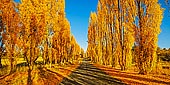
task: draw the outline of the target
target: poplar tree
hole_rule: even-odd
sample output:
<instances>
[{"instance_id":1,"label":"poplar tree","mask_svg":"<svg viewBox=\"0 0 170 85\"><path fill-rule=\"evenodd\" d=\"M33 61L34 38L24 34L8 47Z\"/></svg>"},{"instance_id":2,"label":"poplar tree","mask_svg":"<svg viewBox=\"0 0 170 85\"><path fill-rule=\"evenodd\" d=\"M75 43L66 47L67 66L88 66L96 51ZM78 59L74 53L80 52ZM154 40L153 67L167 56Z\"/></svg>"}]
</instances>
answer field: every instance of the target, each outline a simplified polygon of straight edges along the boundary
<instances>
[{"instance_id":1,"label":"poplar tree","mask_svg":"<svg viewBox=\"0 0 170 85\"><path fill-rule=\"evenodd\" d=\"M17 42L19 38L18 34L20 29L19 28L19 24L20 20L19 15L16 9L17 4L12 1L14 0L2 0L4 1L0 1L0 3L1 7L0 5L1 14L2 26L1 30L6 30L2 32L2 38L4 38L2 44L4 43L5 45L5 50L7 54L8 58L10 62L10 71L11 73L14 69L14 67L16 62L15 60L19 51L18 48L18 42ZM3 47L2 50L3 52Z\"/></svg>"},{"instance_id":2,"label":"poplar tree","mask_svg":"<svg viewBox=\"0 0 170 85\"><path fill-rule=\"evenodd\" d=\"M160 32L160 26L162 19L162 13L163 11L159 4L157 0L150 1L144 0L135 0L137 1L131 0L99 0L97 8L97 13L91 13L89 21L88 34L88 45L87 54L91 57L93 62L102 64L107 65L117 66L118 65L120 66L121 70L125 70L129 68L131 66L132 62L132 58L136 59L136 65L139 69L139 73L141 74L145 74L150 71L155 69L153 68L156 67L156 54L158 35ZM134 47L135 55L133 56L132 55L132 47Z\"/></svg>"},{"instance_id":3,"label":"poplar tree","mask_svg":"<svg viewBox=\"0 0 170 85\"><path fill-rule=\"evenodd\" d=\"M135 22L137 22L135 32L135 53L137 58L136 63L140 74L146 74L151 71L155 69L157 61L157 57L156 52L158 46L157 44L158 40L158 36L160 32L160 26L162 21L163 15L162 17L163 11L163 10L160 5L159 3L158 5L158 0L154 0L150 1L146 0L138 0L136 1L137 11L137 17L138 21Z\"/></svg>"}]
</instances>

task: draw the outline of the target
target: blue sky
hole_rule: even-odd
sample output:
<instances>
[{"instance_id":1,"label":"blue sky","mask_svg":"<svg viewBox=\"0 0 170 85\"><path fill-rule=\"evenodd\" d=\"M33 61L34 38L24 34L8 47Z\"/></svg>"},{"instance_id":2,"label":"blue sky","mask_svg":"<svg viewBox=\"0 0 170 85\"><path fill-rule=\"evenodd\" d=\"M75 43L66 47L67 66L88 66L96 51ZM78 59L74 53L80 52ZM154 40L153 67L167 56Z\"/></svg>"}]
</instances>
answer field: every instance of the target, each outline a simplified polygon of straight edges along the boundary
<instances>
[{"instance_id":1,"label":"blue sky","mask_svg":"<svg viewBox=\"0 0 170 85\"><path fill-rule=\"evenodd\" d=\"M159 0L160 5L161 3L161 8L162 6L165 10L164 11L164 16L161 26L161 32L159 36L158 45L159 47L164 48L170 48L170 9L168 9L168 8L164 1L166 0Z\"/></svg>"},{"instance_id":2,"label":"blue sky","mask_svg":"<svg viewBox=\"0 0 170 85\"><path fill-rule=\"evenodd\" d=\"M66 0L66 16L70 22L71 24L71 29L72 33L75 37L80 46L85 50L86 50L88 44L87 43L87 36L88 32L87 34L88 28L88 21L90 16L90 12L92 11L96 11L96 7L97 7L98 0Z\"/></svg>"},{"instance_id":3,"label":"blue sky","mask_svg":"<svg viewBox=\"0 0 170 85\"><path fill-rule=\"evenodd\" d=\"M87 46L87 38L88 22L91 10L92 11L96 11L96 7L97 7L98 0L65 0L66 2L66 7L65 12L66 10L66 16L70 22L71 26L71 29L72 33L75 37L80 46L86 50ZM159 0L159 2L164 9L165 7L163 22L162 20L161 30L162 30L159 36L158 46L162 48L170 48L170 39L169 41L170 37L170 11L169 13L166 4L165 6L164 0ZM18 2L20 0L14 0Z\"/></svg>"}]
</instances>

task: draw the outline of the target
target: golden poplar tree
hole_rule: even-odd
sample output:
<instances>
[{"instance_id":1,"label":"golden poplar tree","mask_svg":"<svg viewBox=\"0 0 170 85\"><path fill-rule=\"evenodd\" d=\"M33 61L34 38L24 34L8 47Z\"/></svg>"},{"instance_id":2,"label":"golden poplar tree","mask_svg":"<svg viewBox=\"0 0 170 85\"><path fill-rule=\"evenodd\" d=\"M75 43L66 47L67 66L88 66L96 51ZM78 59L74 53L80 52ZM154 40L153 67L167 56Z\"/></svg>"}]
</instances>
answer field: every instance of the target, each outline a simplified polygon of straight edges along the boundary
<instances>
[{"instance_id":1,"label":"golden poplar tree","mask_svg":"<svg viewBox=\"0 0 170 85\"><path fill-rule=\"evenodd\" d=\"M100 64L116 66L118 63L121 69L122 70L126 70L129 66L130 68L132 62L132 58L137 59L136 62L140 72L138 73L144 74L148 72L152 68L156 66L154 63L156 63L156 54L157 44L156 44L158 39L157 38L160 31L160 26L162 18L162 10L157 0L152 1L142 0L136 0L138 1L130 0L99 0L97 10L97 18L94 19L94 15L95 14L91 13L88 32L88 47L87 51L88 55L92 57L92 61L97 62L101 63ZM133 45L135 49L135 56L132 56L132 49ZM154 32L152 33L149 32Z\"/></svg>"},{"instance_id":2,"label":"golden poplar tree","mask_svg":"<svg viewBox=\"0 0 170 85\"><path fill-rule=\"evenodd\" d=\"M88 49L89 55L87 56L90 56L92 58L93 62L97 62L96 48L97 47L96 43L97 43L96 37L97 39L97 30L96 32L97 28L97 17L96 13L91 12L89 23L88 34Z\"/></svg>"},{"instance_id":3,"label":"golden poplar tree","mask_svg":"<svg viewBox=\"0 0 170 85\"><path fill-rule=\"evenodd\" d=\"M116 17L117 17L116 20L115 25L116 23L116 35L117 39L116 40L117 42L116 53L118 57L119 64L121 68L121 70L126 70L130 65L131 67L132 59L132 47L134 43L134 31L135 27L133 23L135 22L134 15L135 17L135 2L132 0L126 1L128 0L116 0L118 1L114 3L117 5L117 9L119 9L115 12L117 12Z\"/></svg>"},{"instance_id":4,"label":"golden poplar tree","mask_svg":"<svg viewBox=\"0 0 170 85\"><path fill-rule=\"evenodd\" d=\"M156 66L157 61L157 57L156 53L157 47L158 36L160 32L160 27L163 16L162 17L163 11L163 10L159 4L158 5L158 0L154 0L150 1L146 0L137 0L136 2L137 10L138 24L136 24L135 38L135 48L137 60L136 60L140 75L141 74L146 74L152 70L154 70Z\"/></svg>"},{"instance_id":5,"label":"golden poplar tree","mask_svg":"<svg viewBox=\"0 0 170 85\"><path fill-rule=\"evenodd\" d=\"M4 41L6 52L7 52L7 56L10 58L8 58L10 62L10 71L12 72L14 70L15 62L16 64L15 60L17 56L17 55L19 52L17 43L19 36L18 37L19 33L19 21L20 23L19 19L20 21L19 15L16 9L17 9L16 7L16 3L13 2L13 0L4 0L0 2L1 4L0 3L1 7L0 6L1 14L1 18L5 27L5 32L3 33L4 37L2 37L6 39Z\"/></svg>"},{"instance_id":6,"label":"golden poplar tree","mask_svg":"<svg viewBox=\"0 0 170 85\"><path fill-rule=\"evenodd\" d=\"M59 30L58 25L58 14L56 14L58 10L59 6L58 8L58 2L54 0L45 0L45 7L43 8L47 9L45 11L45 26L46 24L45 28L46 32L45 31L46 35L45 33L45 39L43 40L43 44L44 48L43 51L43 55L44 63L47 64L49 63L50 64L50 68L53 60L54 62L54 56L56 55L54 55L56 51L57 50L53 49L53 37L57 36L58 34L58 28Z\"/></svg>"},{"instance_id":7,"label":"golden poplar tree","mask_svg":"<svg viewBox=\"0 0 170 85\"><path fill-rule=\"evenodd\" d=\"M21 0L21 4L19 6L19 11L21 19L22 26L21 33L21 45L20 45L25 59L26 59L28 66L28 85L31 85L32 83L31 71L33 70L34 64L38 57L39 57L40 51L39 47L44 39L45 31L45 24L44 26L45 21L44 16L45 18L44 9L43 7L45 6L43 1L35 0Z\"/></svg>"},{"instance_id":8,"label":"golden poplar tree","mask_svg":"<svg viewBox=\"0 0 170 85\"><path fill-rule=\"evenodd\" d=\"M0 33L1 31L0 37L1 35L0 41L1 45L0 46L0 69L2 66L2 58L5 53L4 40L5 42L5 28L4 23L2 19L2 12L0 12ZM0 3L0 11L3 5L2 4L4 3Z\"/></svg>"},{"instance_id":9,"label":"golden poplar tree","mask_svg":"<svg viewBox=\"0 0 170 85\"><path fill-rule=\"evenodd\" d=\"M89 44L88 53L91 49L91 53L89 53L92 57L94 56L93 60L100 63L100 64L116 66L119 64L122 70L124 70L130 66L132 62L132 58L131 51L134 41L134 25L132 24L134 21L133 16L135 16L134 8L135 8L134 4L135 4L133 0L129 1L123 0L115 0L117 1L111 0L99 0L97 10L97 15L96 22L94 19L90 18L91 20L89 27L88 35L89 35L88 41L90 45ZM128 9L129 5L133 7ZM93 45L95 46L92 46L92 40L94 44ZM126 2L124 5L123 2ZM92 23L95 22L97 23ZM95 36L94 38L92 37Z\"/></svg>"}]
</instances>

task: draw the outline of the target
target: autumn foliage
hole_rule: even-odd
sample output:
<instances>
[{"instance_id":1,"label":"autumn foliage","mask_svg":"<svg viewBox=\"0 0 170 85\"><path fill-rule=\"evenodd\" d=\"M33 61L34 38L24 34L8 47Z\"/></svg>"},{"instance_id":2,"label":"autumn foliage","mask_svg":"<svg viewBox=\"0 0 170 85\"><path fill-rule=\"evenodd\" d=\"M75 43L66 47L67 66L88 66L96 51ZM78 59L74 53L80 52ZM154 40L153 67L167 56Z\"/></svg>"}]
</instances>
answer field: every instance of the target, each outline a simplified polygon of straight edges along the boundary
<instances>
[{"instance_id":1,"label":"autumn foliage","mask_svg":"<svg viewBox=\"0 0 170 85\"><path fill-rule=\"evenodd\" d=\"M12 0L0 0L0 68L4 67L2 66L2 60L8 60L9 74L15 73L17 66L17 62L18 58L24 59L26 68L28 75L27 84L29 85L33 84L32 78L31 74L34 73L35 65L38 59L42 59L40 64L46 67L51 68L55 65L59 65L72 64L81 57L84 57L84 51L78 44L75 38L72 34L70 28L71 28L69 20L66 18L65 7L65 0L20 0L20 3L17 3ZM118 67L122 70L126 70L130 68L134 64L138 70L139 74L146 74L156 69L158 61L157 55L166 55L166 52L160 51L162 50L157 50L158 46L157 44L159 32L161 31L160 26L162 21L163 15L163 10L157 0L98 0L97 12L91 12L89 20L88 33L88 47L86 52L86 56L91 58L92 62L95 63L114 67Z\"/></svg>"},{"instance_id":2,"label":"autumn foliage","mask_svg":"<svg viewBox=\"0 0 170 85\"><path fill-rule=\"evenodd\" d=\"M153 70L156 66L157 61L157 57L156 53L157 47L158 36L160 32L160 27L163 16L162 17L163 10L158 3L158 0L150 0L152 1L144 0L98 0L97 12L91 12L90 19L89 18L88 39L88 46L87 53L90 58L91 56L91 58L93 62L105 65L110 65L114 67L116 66L120 66L121 70L125 70L129 68L132 64L132 60L134 60L140 74L145 74Z\"/></svg>"},{"instance_id":3,"label":"autumn foliage","mask_svg":"<svg viewBox=\"0 0 170 85\"><path fill-rule=\"evenodd\" d=\"M67 62L72 62L80 57L81 49L74 37L71 33L70 28L70 24L65 15L65 0L21 0L21 3L16 3L12 0L0 0L0 19L1 39L1 43L5 46L1 46L1 53L0 60L4 52L8 57L6 58L9 59L10 63L11 73L15 68L17 58L22 57L25 59L28 66L28 83L29 85L32 83L31 78L31 72L34 68L35 63L38 58L42 58L44 64L47 64L51 66L53 64L63 64ZM2 66L1 62L0 63Z\"/></svg>"}]
</instances>

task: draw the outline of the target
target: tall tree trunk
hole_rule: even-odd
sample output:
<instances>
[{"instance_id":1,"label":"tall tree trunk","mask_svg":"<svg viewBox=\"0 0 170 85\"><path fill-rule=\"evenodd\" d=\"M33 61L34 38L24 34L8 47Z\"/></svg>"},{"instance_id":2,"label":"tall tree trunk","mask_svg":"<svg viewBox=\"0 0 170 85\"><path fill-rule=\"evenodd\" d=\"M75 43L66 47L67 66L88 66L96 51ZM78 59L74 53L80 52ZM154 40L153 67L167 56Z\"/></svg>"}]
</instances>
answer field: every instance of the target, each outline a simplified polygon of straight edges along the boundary
<instances>
[{"instance_id":1,"label":"tall tree trunk","mask_svg":"<svg viewBox=\"0 0 170 85\"><path fill-rule=\"evenodd\" d=\"M140 11L141 9L141 3L139 0L137 4L138 4L138 8L139 22L140 36L139 48L139 52L138 56L139 54L138 61L139 59L139 64L138 68L140 69L139 74L147 74L146 67L145 69L144 62L145 62L143 56L144 58L143 53L140 53L144 51L143 48L143 39L142 34L143 36L142 31L143 31L142 28L142 20L141 22L142 16Z\"/></svg>"},{"instance_id":2,"label":"tall tree trunk","mask_svg":"<svg viewBox=\"0 0 170 85\"><path fill-rule=\"evenodd\" d=\"M0 55L0 68L2 68L2 55Z\"/></svg>"},{"instance_id":3,"label":"tall tree trunk","mask_svg":"<svg viewBox=\"0 0 170 85\"><path fill-rule=\"evenodd\" d=\"M14 55L13 52L11 56L10 54L10 73L13 73L14 71Z\"/></svg>"},{"instance_id":4,"label":"tall tree trunk","mask_svg":"<svg viewBox=\"0 0 170 85\"><path fill-rule=\"evenodd\" d=\"M27 84L28 85L32 85L32 79L30 78L32 78L31 74L32 70L29 65L28 73Z\"/></svg>"}]
</instances>

